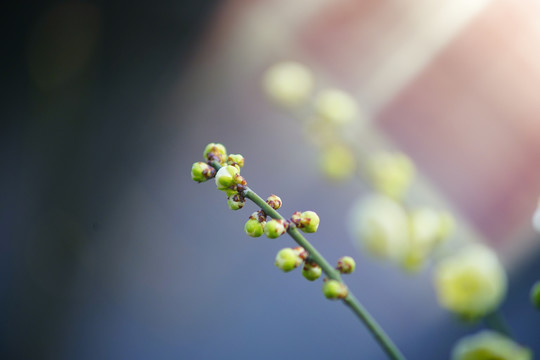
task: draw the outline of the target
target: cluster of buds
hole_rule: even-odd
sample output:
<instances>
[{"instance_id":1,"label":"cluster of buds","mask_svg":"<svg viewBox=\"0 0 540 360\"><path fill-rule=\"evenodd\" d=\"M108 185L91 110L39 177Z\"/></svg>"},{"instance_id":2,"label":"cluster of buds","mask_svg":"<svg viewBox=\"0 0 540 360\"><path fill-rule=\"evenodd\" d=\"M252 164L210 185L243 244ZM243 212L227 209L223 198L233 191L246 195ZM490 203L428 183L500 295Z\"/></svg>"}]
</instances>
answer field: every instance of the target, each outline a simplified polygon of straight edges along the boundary
<instances>
[{"instance_id":1,"label":"cluster of buds","mask_svg":"<svg viewBox=\"0 0 540 360\"><path fill-rule=\"evenodd\" d=\"M244 157L239 154L227 154L226 148L222 144L216 143L210 143L204 148L203 157L207 162L197 162L192 165L191 175L193 180L199 182L204 182L215 177L215 182L218 189L224 191L228 198L227 202L230 209L235 210L241 209L245 205L245 200L243 193L247 185L246 181L240 174L240 170L244 165ZM215 169L216 163L221 166L217 172Z\"/></svg>"},{"instance_id":2,"label":"cluster of buds","mask_svg":"<svg viewBox=\"0 0 540 360\"><path fill-rule=\"evenodd\" d=\"M275 265L284 272L288 272L298 267L304 263L302 273L305 278L310 281L314 281L320 277L322 273L322 269L319 265L309 258L309 253L302 247L298 247L294 248L284 248L277 253L275 261Z\"/></svg>"}]
</instances>

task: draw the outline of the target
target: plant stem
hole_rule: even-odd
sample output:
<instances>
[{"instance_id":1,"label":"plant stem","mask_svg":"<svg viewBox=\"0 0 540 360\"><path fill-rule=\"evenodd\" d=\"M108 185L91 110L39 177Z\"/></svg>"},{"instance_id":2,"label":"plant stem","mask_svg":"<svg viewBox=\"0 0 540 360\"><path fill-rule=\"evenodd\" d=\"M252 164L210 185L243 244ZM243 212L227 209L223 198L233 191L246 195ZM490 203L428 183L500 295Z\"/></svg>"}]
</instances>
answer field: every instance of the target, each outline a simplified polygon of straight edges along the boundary
<instances>
[{"instance_id":1,"label":"plant stem","mask_svg":"<svg viewBox=\"0 0 540 360\"><path fill-rule=\"evenodd\" d=\"M370 314L361 304L349 289L348 295L342 300L356 315L361 320L371 333L375 339L386 353L390 359L397 360L406 360L399 350L382 328ZM305 249L309 254L310 259L319 265L328 278L344 283L339 272L331 266L328 262L303 235L299 231L293 224L288 227L287 232L295 241L299 245ZM258 195L248 187L243 192L243 196L249 199L262 209L266 214L274 219L286 220L278 212L271 207ZM210 163L217 171L221 166L218 162L214 161Z\"/></svg>"},{"instance_id":2,"label":"plant stem","mask_svg":"<svg viewBox=\"0 0 540 360\"><path fill-rule=\"evenodd\" d=\"M512 338L512 334L501 313L497 310L489 314L484 317L484 321L487 327L500 333L501 334L510 338Z\"/></svg>"},{"instance_id":3,"label":"plant stem","mask_svg":"<svg viewBox=\"0 0 540 360\"><path fill-rule=\"evenodd\" d=\"M405 358L396 346L382 328L349 290L348 296L342 300L351 309L364 324L375 338L379 344L387 354L390 359L399 360L405 360ZM328 262L298 230L295 226L289 226L287 231L294 240L309 253L310 259L317 263L329 278L344 283L339 272L332 267ZM263 210L266 214L275 219L284 219L279 213L272 208L259 196L248 187L244 192L244 196L251 200Z\"/></svg>"}]
</instances>

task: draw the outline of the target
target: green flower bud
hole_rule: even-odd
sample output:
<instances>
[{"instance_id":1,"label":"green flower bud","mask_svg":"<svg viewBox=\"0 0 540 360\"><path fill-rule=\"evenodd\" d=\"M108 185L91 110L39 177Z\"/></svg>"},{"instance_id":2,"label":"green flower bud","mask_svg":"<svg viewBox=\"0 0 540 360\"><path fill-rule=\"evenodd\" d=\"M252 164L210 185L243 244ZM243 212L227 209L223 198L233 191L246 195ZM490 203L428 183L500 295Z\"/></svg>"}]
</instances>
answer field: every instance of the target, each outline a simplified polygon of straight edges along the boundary
<instances>
[{"instance_id":1,"label":"green flower bud","mask_svg":"<svg viewBox=\"0 0 540 360\"><path fill-rule=\"evenodd\" d=\"M321 276L322 272L322 270L319 265L313 262L306 262L303 268L302 273L305 278L310 281L313 281L317 279Z\"/></svg>"},{"instance_id":2,"label":"green flower bud","mask_svg":"<svg viewBox=\"0 0 540 360\"><path fill-rule=\"evenodd\" d=\"M467 336L459 340L452 350L451 360L490 360L494 359L501 360L533 360L533 353L528 349L520 345L513 340L496 332L488 330L485 330L478 333Z\"/></svg>"},{"instance_id":3,"label":"green flower bud","mask_svg":"<svg viewBox=\"0 0 540 360\"><path fill-rule=\"evenodd\" d=\"M239 194L235 194L228 197L228 205L231 210L237 210L243 208L243 207L245 203L245 198Z\"/></svg>"},{"instance_id":4,"label":"green flower bud","mask_svg":"<svg viewBox=\"0 0 540 360\"><path fill-rule=\"evenodd\" d=\"M345 298L348 294L348 288L342 283L336 280L328 280L324 283L322 291L326 298L334 300L337 299L341 299Z\"/></svg>"},{"instance_id":5,"label":"green flower bud","mask_svg":"<svg viewBox=\"0 0 540 360\"><path fill-rule=\"evenodd\" d=\"M533 286L531 290L531 295L530 293L532 303L536 308L540 309L540 281L537 281Z\"/></svg>"},{"instance_id":6,"label":"green flower bud","mask_svg":"<svg viewBox=\"0 0 540 360\"><path fill-rule=\"evenodd\" d=\"M300 224L299 228L304 232L308 233L312 233L316 232L319 225L320 220L318 216L315 212L311 211L306 211L301 214Z\"/></svg>"},{"instance_id":7,"label":"green flower bud","mask_svg":"<svg viewBox=\"0 0 540 360\"><path fill-rule=\"evenodd\" d=\"M215 176L215 180L218 190L224 190L230 187L235 184L235 177L239 171L236 167L228 165L219 169Z\"/></svg>"},{"instance_id":8,"label":"green flower bud","mask_svg":"<svg viewBox=\"0 0 540 360\"><path fill-rule=\"evenodd\" d=\"M259 237L263 234L264 230L264 226L265 222L259 222L258 220L250 218L246 223L244 229L247 235L251 236L252 237Z\"/></svg>"},{"instance_id":9,"label":"green flower bud","mask_svg":"<svg viewBox=\"0 0 540 360\"><path fill-rule=\"evenodd\" d=\"M192 165L191 174L191 176L194 181L200 182L204 182L211 178L215 176L216 172L214 168L207 164L203 162L197 162Z\"/></svg>"},{"instance_id":10,"label":"green flower bud","mask_svg":"<svg viewBox=\"0 0 540 360\"><path fill-rule=\"evenodd\" d=\"M266 199L266 203L275 210L277 210L282 206L282 202L281 198L276 195L272 194Z\"/></svg>"},{"instance_id":11,"label":"green flower bud","mask_svg":"<svg viewBox=\"0 0 540 360\"><path fill-rule=\"evenodd\" d=\"M209 143L205 148L204 152L203 153L203 158L206 160L218 160L222 165L227 157L226 149L222 144L216 143Z\"/></svg>"},{"instance_id":12,"label":"green flower bud","mask_svg":"<svg viewBox=\"0 0 540 360\"><path fill-rule=\"evenodd\" d=\"M239 154L230 154L227 159L227 164L230 165L236 166L238 168L242 168L244 165L245 161L243 156Z\"/></svg>"},{"instance_id":13,"label":"green flower bud","mask_svg":"<svg viewBox=\"0 0 540 360\"><path fill-rule=\"evenodd\" d=\"M301 216L302 214L298 211L297 211L292 214L290 221L296 225L298 227L300 227Z\"/></svg>"},{"instance_id":14,"label":"green flower bud","mask_svg":"<svg viewBox=\"0 0 540 360\"><path fill-rule=\"evenodd\" d=\"M344 256L338 260L337 270L341 272L343 274L348 274L352 273L355 269L356 264L354 259L353 258L348 256Z\"/></svg>"},{"instance_id":15,"label":"green flower bud","mask_svg":"<svg viewBox=\"0 0 540 360\"><path fill-rule=\"evenodd\" d=\"M265 235L269 238L277 238L285 233L286 229L286 223L282 220L272 219L266 223L266 227L265 225L264 230Z\"/></svg>"},{"instance_id":16,"label":"green flower bud","mask_svg":"<svg viewBox=\"0 0 540 360\"><path fill-rule=\"evenodd\" d=\"M302 260L293 249L289 248L284 248L277 253L275 261L275 265L283 271L288 272L294 269L299 266L302 262Z\"/></svg>"}]
</instances>

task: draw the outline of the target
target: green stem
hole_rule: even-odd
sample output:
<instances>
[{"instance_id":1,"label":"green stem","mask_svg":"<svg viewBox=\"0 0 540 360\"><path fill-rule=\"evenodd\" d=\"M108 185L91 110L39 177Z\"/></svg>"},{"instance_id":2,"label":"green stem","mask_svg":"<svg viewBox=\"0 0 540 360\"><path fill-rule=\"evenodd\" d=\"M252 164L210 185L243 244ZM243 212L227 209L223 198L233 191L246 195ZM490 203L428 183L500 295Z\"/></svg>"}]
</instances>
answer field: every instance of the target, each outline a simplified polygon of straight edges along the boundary
<instances>
[{"instance_id":1,"label":"green stem","mask_svg":"<svg viewBox=\"0 0 540 360\"><path fill-rule=\"evenodd\" d=\"M382 328L370 314L361 304L349 289L348 296L342 300L356 315L361 320L371 333L390 359L397 360L407 360ZM302 234L298 230L294 225L290 225L287 230L288 234L294 239L296 243L305 249L309 254L310 258L320 266L328 278L339 281L344 284L339 272L331 266L328 262ZM278 212L271 207L258 195L247 186L243 193L244 197L249 199L262 209L270 218L285 220ZM210 163L217 171L221 166L218 162L214 161Z\"/></svg>"},{"instance_id":2,"label":"green stem","mask_svg":"<svg viewBox=\"0 0 540 360\"><path fill-rule=\"evenodd\" d=\"M484 321L487 327L504 335L512 339L512 334L510 329L506 323L500 311L494 311L484 317Z\"/></svg>"}]
</instances>

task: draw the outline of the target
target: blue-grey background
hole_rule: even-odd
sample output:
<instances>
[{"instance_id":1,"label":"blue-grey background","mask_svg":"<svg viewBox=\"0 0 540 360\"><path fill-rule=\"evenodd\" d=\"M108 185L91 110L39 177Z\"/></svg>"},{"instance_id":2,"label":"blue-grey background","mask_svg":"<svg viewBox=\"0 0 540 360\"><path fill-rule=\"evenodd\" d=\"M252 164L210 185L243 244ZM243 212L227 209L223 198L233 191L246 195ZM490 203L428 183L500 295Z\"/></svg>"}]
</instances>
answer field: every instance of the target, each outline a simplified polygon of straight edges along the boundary
<instances>
[{"instance_id":1,"label":"blue-grey background","mask_svg":"<svg viewBox=\"0 0 540 360\"><path fill-rule=\"evenodd\" d=\"M37 2L19 5L7 22L3 93L4 108L1 137L0 359L243 359L346 358L384 359L383 353L363 327L342 304L329 302L321 295L321 282L307 283L297 271L285 275L272 266L276 251L292 244L290 239L247 238L242 225L255 208L251 203L239 212L228 211L224 197L212 183L196 184L189 177L191 163L200 160L206 142L223 142L232 153L243 153L247 166L241 171L251 187L263 196L276 193L284 200L283 212L286 216L297 210L316 210L322 219L319 231L309 238L329 260L348 254L357 258L358 270L348 278L348 284L410 359L447 358L456 339L479 328L478 324L465 326L437 306L428 270L412 277L360 254L350 241L344 225L349 207L366 190L358 183L349 183L337 188L325 182L316 172L314 150L302 140L302 129L285 116L271 110L259 93L257 72L245 77L243 87L210 73L204 82L213 86L199 86L186 70L219 2L166 1L158 2L72 2L59 10L61 22L47 17L61 2ZM540 314L529 305L529 287L540 275L539 251L511 271L509 295L502 308L518 340L540 353ZM66 35L63 47L48 46L48 30ZM87 56L74 71L68 68L71 52ZM249 101L239 87L252 90ZM83 39L91 45L78 47Z\"/></svg>"}]
</instances>

